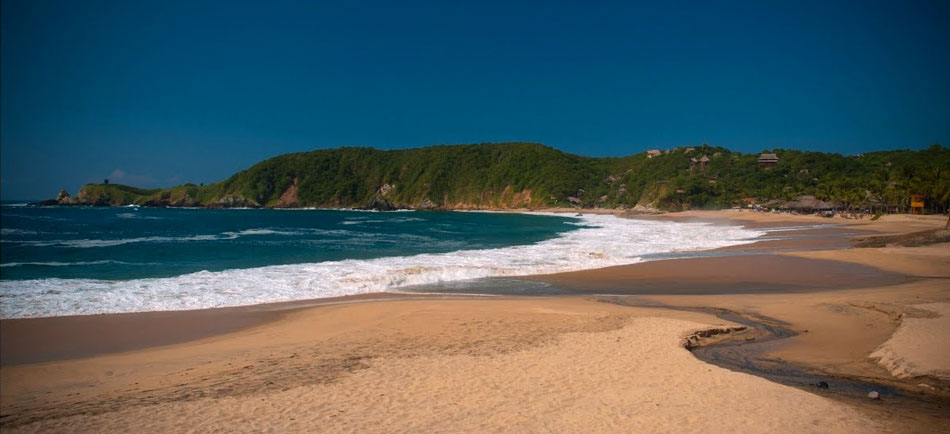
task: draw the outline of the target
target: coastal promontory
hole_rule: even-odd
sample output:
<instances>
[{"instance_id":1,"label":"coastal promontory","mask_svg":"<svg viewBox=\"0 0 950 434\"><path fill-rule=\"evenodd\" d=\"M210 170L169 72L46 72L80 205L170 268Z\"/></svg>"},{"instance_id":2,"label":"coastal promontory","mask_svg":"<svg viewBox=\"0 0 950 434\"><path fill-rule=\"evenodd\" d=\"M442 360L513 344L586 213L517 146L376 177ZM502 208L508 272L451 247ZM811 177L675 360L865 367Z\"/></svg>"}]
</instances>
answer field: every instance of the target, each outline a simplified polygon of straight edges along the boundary
<instances>
[{"instance_id":1,"label":"coastal promontory","mask_svg":"<svg viewBox=\"0 0 950 434\"><path fill-rule=\"evenodd\" d=\"M127 206L231 208L292 208L299 207L391 209L532 209L566 207L679 210L742 207L753 205L822 204L839 209L907 212L914 197L922 200L930 212L946 212L950 195L950 149L937 145L918 151L900 150L849 156L833 153L775 149L761 153L739 153L723 147L706 145L643 152L621 157L588 157L566 153L541 144L520 142L437 146L400 150L380 150L372 148L339 148L287 154L267 159L222 181L207 185L185 184L169 188L148 189L110 183L86 184L74 198L65 191L42 205Z\"/></svg>"}]
</instances>

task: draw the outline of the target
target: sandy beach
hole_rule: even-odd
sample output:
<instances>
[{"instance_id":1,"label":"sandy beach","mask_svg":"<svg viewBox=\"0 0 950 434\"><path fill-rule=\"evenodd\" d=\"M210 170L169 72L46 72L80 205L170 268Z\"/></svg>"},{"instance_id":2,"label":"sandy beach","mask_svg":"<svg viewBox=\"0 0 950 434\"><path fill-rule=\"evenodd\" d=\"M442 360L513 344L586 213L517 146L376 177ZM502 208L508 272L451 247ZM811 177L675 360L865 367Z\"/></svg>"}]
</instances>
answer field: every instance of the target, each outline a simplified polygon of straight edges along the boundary
<instances>
[{"instance_id":1,"label":"sandy beach","mask_svg":"<svg viewBox=\"0 0 950 434\"><path fill-rule=\"evenodd\" d=\"M0 434L227 433L904 434L950 434L950 1L689 2L297 1L277 2L0 0Z\"/></svg>"},{"instance_id":2,"label":"sandy beach","mask_svg":"<svg viewBox=\"0 0 950 434\"><path fill-rule=\"evenodd\" d=\"M230 309L3 321L0 416L4 432L745 432L941 432L950 418L950 350L943 343L950 330L950 244L848 248L856 239L942 228L946 216L887 216L877 221L723 211L678 213L644 218L704 221L769 228L824 225L792 231L717 255L655 261L597 270L525 277L570 289L578 295L554 297L447 297L430 295L394 295ZM795 336L762 344L761 356L825 378L831 387L794 386L704 361L684 347L688 341L709 348L732 341L754 344L760 333L714 315L718 310L736 313L793 331ZM882 385L880 401L839 395L837 380L858 379ZM707 330L731 331L693 341L688 336Z\"/></svg>"}]
</instances>

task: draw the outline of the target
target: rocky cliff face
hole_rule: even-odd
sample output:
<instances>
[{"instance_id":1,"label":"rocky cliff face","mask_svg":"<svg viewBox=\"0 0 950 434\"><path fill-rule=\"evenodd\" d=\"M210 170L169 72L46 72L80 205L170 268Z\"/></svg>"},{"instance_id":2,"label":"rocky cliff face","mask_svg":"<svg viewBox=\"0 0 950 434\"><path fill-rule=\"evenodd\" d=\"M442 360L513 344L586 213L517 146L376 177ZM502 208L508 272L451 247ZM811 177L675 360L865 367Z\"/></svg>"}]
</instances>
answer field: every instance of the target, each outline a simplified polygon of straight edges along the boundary
<instances>
[{"instance_id":1,"label":"rocky cliff face","mask_svg":"<svg viewBox=\"0 0 950 434\"><path fill-rule=\"evenodd\" d=\"M114 196L107 190L101 191L94 191L87 186L81 189L77 195L77 204L96 206L117 206L128 205Z\"/></svg>"},{"instance_id":2,"label":"rocky cliff face","mask_svg":"<svg viewBox=\"0 0 950 434\"><path fill-rule=\"evenodd\" d=\"M282 193L275 207L280 208L288 208L299 207L300 205L298 197L299 190L298 185L298 178L295 177L292 184Z\"/></svg>"}]
</instances>

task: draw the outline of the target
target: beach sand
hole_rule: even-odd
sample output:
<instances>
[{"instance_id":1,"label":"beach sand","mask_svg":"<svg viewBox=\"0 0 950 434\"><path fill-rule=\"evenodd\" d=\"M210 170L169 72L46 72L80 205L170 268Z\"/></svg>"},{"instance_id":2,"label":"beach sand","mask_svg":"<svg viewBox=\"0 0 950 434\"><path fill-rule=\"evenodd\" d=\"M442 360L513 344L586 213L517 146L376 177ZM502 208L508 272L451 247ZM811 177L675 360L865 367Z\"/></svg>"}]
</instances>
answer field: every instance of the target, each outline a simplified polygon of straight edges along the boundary
<instances>
[{"instance_id":1,"label":"beach sand","mask_svg":"<svg viewBox=\"0 0 950 434\"><path fill-rule=\"evenodd\" d=\"M576 298L423 301L397 301L321 307L294 312L261 326L186 344L78 360L16 366L4 368L4 409L11 427L4 432L116 432L262 431L373 432L667 432L754 432L791 430L799 432L856 432L879 427L864 420L860 412L832 400L703 363L682 347L683 337L691 331L723 324L713 316L623 307Z\"/></svg>"},{"instance_id":2,"label":"beach sand","mask_svg":"<svg viewBox=\"0 0 950 434\"><path fill-rule=\"evenodd\" d=\"M947 339L946 331L950 329L950 303L932 303L912 306L917 309L918 317L903 318L896 332L870 355L871 359L876 359L895 376L901 378L918 378L929 376L946 381L950 380L950 348L946 345Z\"/></svg>"},{"instance_id":3,"label":"beach sand","mask_svg":"<svg viewBox=\"0 0 950 434\"><path fill-rule=\"evenodd\" d=\"M847 232L795 239L778 253L671 260L533 278L588 290L589 296L516 298L502 297L399 299L313 306L314 302L248 312L227 309L192 313L22 320L9 335L8 320L1 323L4 341L17 342L17 354L0 368L0 421L4 432L460 432L941 432L950 416L939 410L925 414L900 408L900 401L869 401L865 404L824 396L821 391L791 387L703 362L684 348L684 339L693 331L734 325L708 314L656 307L631 307L597 301L595 294L606 291L630 302L656 306L717 308L773 318L800 333L771 349L770 356L832 375L866 377L939 398L950 393L940 376L947 360L939 348L925 354L917 349L948 335L944 304L950 302L950 245L826 250L814 239L903 233L943 226L943 219L893 215L875 222L725 211L653 217L758 225L764 228L806 224L848 223ZM85 352L70 339L50 339L46 345L25 345L30 341L72 330L96 330L93 339L107 343ZM174 340L154 330L168 330Z\"/></svg>"}]
</instances>

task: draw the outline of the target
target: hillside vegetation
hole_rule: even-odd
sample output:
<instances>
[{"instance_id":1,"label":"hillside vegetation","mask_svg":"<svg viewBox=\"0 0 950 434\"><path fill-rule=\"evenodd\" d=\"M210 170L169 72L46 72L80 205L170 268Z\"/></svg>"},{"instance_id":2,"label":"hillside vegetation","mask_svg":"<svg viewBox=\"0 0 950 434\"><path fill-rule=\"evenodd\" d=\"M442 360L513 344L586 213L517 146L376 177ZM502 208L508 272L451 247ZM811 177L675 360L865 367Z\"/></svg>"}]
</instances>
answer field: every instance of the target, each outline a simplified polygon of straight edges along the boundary
<instances>
[{"instance_id":1,"label":"hillside vegetation","mask_svg":"<svg viewBox=\"0 0 950 434\"><path fill-rule=\"evenodd\" d=\"M778 149L771 150L780 157L777 167L761 168L756 161L759 154L744 154L705 144L694 149L676 148L651 158L645 153L617 158L593 158L569 154L536 143L495 143L487 144L440 146L402 150L379 150L371 148L343 148L288 154L268 159L215 184L203 186L187 184L171 188L150 190L112 184L86 184L72 203L92 205L127 205L225 207L394 207L457 209L492 208L598 207L611 208L647 205L662 209L723 208L743 204L743 199L753 198L761 203L771 200L788 200L807 194L849 208L861 206L891 207L906 211L912 194L924 195L929 212L945 212L950 198L950 150L937 145L920 151L897 151L877 152L856 156ZM691 158L708 157L707 167L691 167Z\"/></svg>"}]
</instances>

